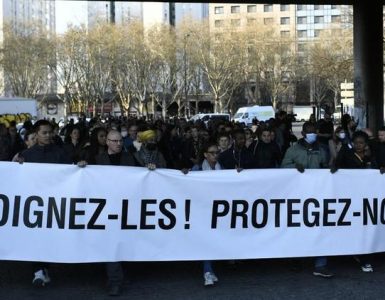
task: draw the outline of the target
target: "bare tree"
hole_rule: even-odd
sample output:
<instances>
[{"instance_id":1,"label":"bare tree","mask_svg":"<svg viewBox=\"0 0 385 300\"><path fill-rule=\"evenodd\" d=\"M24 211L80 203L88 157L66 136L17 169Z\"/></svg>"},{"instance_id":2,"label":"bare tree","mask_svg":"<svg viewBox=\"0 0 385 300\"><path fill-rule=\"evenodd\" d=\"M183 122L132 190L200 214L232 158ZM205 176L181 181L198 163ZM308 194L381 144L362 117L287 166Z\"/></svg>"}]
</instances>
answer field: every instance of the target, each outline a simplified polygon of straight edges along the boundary
<instances>
[{"instance_id":1,"label":"bare tree","mask_svg":"<svg viewBox=\"0 0 385 300\"><path fill-rule=\"evenodd\" d=\"M52 40L49 33L44 27L37 23L29 23L24 26L25 30L16 32L10 24L5 24L3 29L4 35L4 41L1 50L1 64L4 70L5 78L5 82L11 87L12 95L32 98L39 94L43 94L48 92L48 66L55 54Z\"/></svg>"},{"instance_id":2,"label":"bare tree","mask_svg":"<svg viewBox=\"0 0 385 300\"><path fill-rule=\"evenodd\" d=\"M153 27L147 36L152 42L152 48L154 60L152 76L151 77L151 91L155 101L162 108L162 117L165 118L167 113L168 108L180 98L184 86L181 79L182 78L181 74L183 66L183 59L181 54L178 50L180 41L178 41L175 34L175 30L170 26L162 25Z\"/></svg>"},{"instance_id":3,"label":"bare tree","mask_svg":"<svg viewBox=\"0 0 385 300\"><path fill-rule=\"evenodd\" d=\"M222 112L228 110L234 90L238 87L241 81L242 67L242 60L240 57L244 57L244 50L241 46L241 35L231 26L224 32L210 33L207 25L204 21L200 26L191 31L191 37L194 42L195 49L200 60L202 70L206 77L211 90L214 102L214 112Z\"/></svg>"},{"instance_id":4,"label":"bare tree","mask_svg":"<svg viewBox=\"0 0 385 300\"><path fill-rule=\"evenodd\" d=\"M337 107L340 103L341 83L345 81L345 80L352 81L353 75L353 46L352 31L349 29L331 29L323 31L318 42L316 42L311 50L310 60L315 76L317 76L318 80L324 80L330 90L332 90L334 94L334 107Z\"/></svg>"},{"instance_id":5,"label":"bare tree","mask_svg":"<svg viewBox=\"0 0 385 300\"><path fill-rule=\"evenodd\" d=\"M56 56L52 57L51 61L49 63L49 67L52 73L53 72L58 83L64 91L63 99L64 105L64 116L66 116L68 104L73 100L72 96L76 85L75 70L75 62L76 64L75 56L77 52L78 54L77 48L78 46L76 37L77 33L76 29L72 27L64 35L56 36L55 41Z\"/></svg>"}]
</instances>

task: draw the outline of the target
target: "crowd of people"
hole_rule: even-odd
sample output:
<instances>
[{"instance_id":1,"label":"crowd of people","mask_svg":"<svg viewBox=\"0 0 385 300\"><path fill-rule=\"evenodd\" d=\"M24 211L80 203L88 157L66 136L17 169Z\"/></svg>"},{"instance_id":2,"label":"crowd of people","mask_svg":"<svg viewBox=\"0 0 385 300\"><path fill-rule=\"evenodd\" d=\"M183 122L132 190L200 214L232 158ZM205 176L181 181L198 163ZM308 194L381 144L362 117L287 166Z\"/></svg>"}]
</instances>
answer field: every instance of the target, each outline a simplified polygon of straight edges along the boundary
<instances>
[{"instance_id":1,"label":"crowd of people","mask_svg":"<svg viewBox=\"0 0 385 300\"><path fill-rule=\"evenodd\" d=\"M262 122L255 120L250 128L237 123L218 120L206 123L199 121L194 123L179 119L148 121L144 119L120 117L102 120L95 118L87 122L83 115L76 124L72 120L62 128L50 120L39 120L33 124L27 121L21 129L17 131L15 122L8 127L0 123L0 161L76 164L80 167L91 165L108 165L141 166L153 170L157 168L166 168L180 170L188 177L189 171L233 169L240 173L243 169L295 168L301 173L308 169L329 168L332 174L341 169L379 169L382 175L385 170L385 127L380 128L376 135L368 128L358 130L354 118L347 114L343 115L339 127L334 123L329 113L317 122L313 116L302 125L302 137L298 139L292 132L292 120L285 111L279 111L275 118ZM106 264L110 295L119 295L123 279L122 265L118 262ZM35 263L33 284L43 286L49 282L48 265L41 263ZM314 275L329 278L334 274L328 270L326 257L315 258ZM218 280L210 261L204 261L203 265L204 285L214 285ZM357 256L361 268L365 273L373 270L369 256Z\"/></svg>"}]
</instances>

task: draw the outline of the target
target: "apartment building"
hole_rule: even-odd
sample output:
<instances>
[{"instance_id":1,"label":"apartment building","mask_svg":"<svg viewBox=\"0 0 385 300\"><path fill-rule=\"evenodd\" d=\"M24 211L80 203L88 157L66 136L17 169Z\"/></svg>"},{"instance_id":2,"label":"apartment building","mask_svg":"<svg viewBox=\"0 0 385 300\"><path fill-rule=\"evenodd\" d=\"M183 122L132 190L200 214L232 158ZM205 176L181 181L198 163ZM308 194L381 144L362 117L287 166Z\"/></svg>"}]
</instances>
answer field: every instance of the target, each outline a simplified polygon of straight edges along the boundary
<instances>
[{"instance_id":1,"label":"apartment building","mask_svg":"<svg viewBox=\"0 0 385 300\"><path fill-rule=\"evenodd\" d=\"M55 32L56 27L55 10L55 1L35 0L0 0L0 18L1 26L3 27L5 23L12 25L12 30L19 33L28 30L28 24L33 23L37 23L46 28L50 32ZM7 75L0 69L0 85L3 89L0 93L9 96L15 96L7 79ZM57 85L51 73L47 69L48 85L46 90L50 93L56 93ZM2 30L0 32L0 42L4 43L4 36Z\"/></svg>"}]
</instances>

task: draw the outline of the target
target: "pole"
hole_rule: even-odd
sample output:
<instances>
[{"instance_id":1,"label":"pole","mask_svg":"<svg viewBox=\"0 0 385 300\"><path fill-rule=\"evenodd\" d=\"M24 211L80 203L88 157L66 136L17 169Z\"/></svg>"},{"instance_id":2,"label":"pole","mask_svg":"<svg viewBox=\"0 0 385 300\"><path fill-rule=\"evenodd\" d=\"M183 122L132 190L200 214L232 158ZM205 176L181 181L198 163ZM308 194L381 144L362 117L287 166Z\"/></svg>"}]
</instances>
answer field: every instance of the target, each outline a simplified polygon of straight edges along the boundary
<instances>
[{"instance_id":1,"label":"pole","mask_svg":"<svg viewBox=\"0 0 385 300\"><path fill-rule=\"evenodd\" d=\"M187 53L186 49L187 43L187 38L189 37L189 33L184 36L184 84L185 102L185 118L188 118L189 116L189 106L188 95L187 76Z\"/></svg>"},{"instance_id":2,"label":"pole","mask_svg":"<svg viewBox=\"0 0 385 300\"><path fill-rule=\"evenodd\" d=\"M110 1L110 22L111 24L115 24L115 1Z\"/></svg>"}]
</instances>

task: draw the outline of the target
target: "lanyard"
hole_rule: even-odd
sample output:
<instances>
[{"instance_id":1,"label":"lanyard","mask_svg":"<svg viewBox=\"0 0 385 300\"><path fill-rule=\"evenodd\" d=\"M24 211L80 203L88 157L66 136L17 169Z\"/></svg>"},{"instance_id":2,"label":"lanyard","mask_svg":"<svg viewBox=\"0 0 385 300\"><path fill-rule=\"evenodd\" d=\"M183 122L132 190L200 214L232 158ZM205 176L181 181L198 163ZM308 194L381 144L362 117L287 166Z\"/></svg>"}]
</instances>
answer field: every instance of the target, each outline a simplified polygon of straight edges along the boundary
<instances>
[{"instance_id":1,"label":"lanyard","mask_svg":"<svg viewBox=\"0 0 385 300\"><path fill-rule=\"evenodd\" d=\"M236 163L236 167L239 168L241 168L241 150L239 151L238 160L239 161L237 161L235 153L235 149L233 149L233 157Z\"/></svg>"},{"instance_id":2,"label":"lanyard","mask_svg":"<svg viewBox=\"0 0 385 300\"><path fill-rule=\"evenodd\" d=\"M353 154L358 158L361 163L363 163L363 159L361 159L361 157L356 153Z\"/></svg>"}]
</instances>

